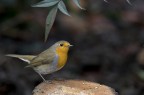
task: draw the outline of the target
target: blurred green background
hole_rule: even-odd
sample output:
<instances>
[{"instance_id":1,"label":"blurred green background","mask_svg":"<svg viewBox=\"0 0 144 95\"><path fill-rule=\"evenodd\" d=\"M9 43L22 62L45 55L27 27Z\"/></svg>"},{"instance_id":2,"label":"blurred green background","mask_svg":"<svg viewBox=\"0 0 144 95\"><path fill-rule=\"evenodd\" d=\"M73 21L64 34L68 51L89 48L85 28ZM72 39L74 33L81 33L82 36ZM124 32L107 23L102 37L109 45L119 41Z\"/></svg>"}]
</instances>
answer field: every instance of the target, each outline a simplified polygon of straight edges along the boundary
<instances>
[{"instance_id":1,"label":"blurred green background","mask_svg":"<svg viewBox=\"0 0 144 95\"><path fill-rule=\"evenodd\" d=\"M82 11L73 4L72 0L67 0L66 3L68 9L72 17L66 16L59 12L58 13L54 24L49 36L48 41L44 44L45 20L47 15L50 9L44 8L33 8L29 6L40 1L41 0L0 0L0 95L31 95L32 91L36 85L43 81L40 76L30 68L24 68L27 64L18 59L6 57L3 55L8 54L38 54L47 48L54 43L60 40L66 40L75 46L70 49L68 62L65 67L61 70L50 75L43 76L48 79L60 78L65 79L79 79L91 81L100 83L104 84L113 88L121 95L144 95L144 30L144 0L131 0L132 6L128 4L125 0L109 0L109 3L107 3L102 0L81 0L81 4L87 11Z\"/></svg>"}]
</instances>

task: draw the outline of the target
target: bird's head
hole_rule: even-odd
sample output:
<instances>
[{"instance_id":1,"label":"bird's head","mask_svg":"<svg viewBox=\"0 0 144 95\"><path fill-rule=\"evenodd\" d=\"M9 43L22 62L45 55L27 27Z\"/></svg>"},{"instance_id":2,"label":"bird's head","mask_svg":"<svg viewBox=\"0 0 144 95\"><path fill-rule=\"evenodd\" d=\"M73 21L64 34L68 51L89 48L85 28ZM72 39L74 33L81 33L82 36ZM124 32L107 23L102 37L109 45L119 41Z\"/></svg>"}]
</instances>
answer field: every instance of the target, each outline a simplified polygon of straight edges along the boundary
<instances>
[{"instance_id":1,"label":"bird's head","mask_svg":"<svg viewBox=\"0 0 144 95\"><path fill-rule=\"evenodd\" d=\"M59 41L54 44L56 51L56 52L63 53L67 53L68 52L70 47L74 45L72 45L68 42L66 41Z\"/></svg>"}]
</instances>

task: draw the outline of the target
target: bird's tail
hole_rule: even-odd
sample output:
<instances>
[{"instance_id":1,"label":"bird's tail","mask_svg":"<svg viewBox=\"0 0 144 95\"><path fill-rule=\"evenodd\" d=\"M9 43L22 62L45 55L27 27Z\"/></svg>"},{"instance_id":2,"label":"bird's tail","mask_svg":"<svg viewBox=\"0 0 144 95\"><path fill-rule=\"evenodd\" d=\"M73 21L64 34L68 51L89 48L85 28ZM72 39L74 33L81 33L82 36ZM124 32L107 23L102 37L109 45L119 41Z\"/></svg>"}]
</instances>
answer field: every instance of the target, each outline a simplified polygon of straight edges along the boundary
<instances>
[{"instance_id":1,"label":"bird's tail","mask_svg":"<svg viewBox=\"0 0 144 95\"><path fill-rule=\"evenodd\" d=\"M19 55L13 54L10 54L6 55L6 56L18 58L28 63L29 65L30 63L30 61L37 56L29 55Z\"/></svg>"}]
</instances>

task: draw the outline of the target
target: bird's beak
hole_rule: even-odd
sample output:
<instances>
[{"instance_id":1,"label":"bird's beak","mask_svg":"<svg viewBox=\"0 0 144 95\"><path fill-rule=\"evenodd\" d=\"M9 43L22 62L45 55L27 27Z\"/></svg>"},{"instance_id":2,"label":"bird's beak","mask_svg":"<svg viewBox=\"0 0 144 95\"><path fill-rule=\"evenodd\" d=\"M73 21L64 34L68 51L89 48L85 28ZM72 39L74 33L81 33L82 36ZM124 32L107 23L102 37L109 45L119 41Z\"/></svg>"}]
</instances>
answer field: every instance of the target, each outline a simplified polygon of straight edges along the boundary
<instances>
[{"instance_id":1,"label":"bird's beak","mask_svg":"<svg viewBox=\"0 0 144 95\"><path fill-rule=\"evenodd\" d=\"M69 47L72 47L74 45L69 45Z\"/></svg>"}]
</instances>

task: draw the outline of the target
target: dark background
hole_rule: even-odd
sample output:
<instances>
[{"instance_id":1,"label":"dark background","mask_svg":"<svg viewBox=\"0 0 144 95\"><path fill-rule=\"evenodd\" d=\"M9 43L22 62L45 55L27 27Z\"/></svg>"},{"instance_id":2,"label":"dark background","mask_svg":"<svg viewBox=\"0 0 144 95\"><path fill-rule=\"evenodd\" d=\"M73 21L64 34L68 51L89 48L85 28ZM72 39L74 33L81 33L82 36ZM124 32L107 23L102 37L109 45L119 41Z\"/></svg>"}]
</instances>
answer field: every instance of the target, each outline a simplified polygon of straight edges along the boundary
<instances>
[{"instance_id":1,"label":"dark background","mask_svg":"<svg viewBox=\"0 0 144 95\"><path fill-rule=\"evenodd\" d=\"M109 3L107 3L102 0L81 0L81 4L87 11L83 11L76 7L71 0L65 0L68 9L72 17L66 16L59 12L58 13L54 24L49 36L48 41L44 44L45 19L50 9L44 8L34 8L30 7L30 5L38 2L40 0L0 0L0 95L31 95L32 91L36 85L43 81L42 80L39 75L30 68L24 68L27 64L18 59L6 57L3 55L8 54L38 54L47 48L51 45L60 40L66 40L75 46L70 49L68 62L65 67L61 70L50 75L43 76L48 79L60 78L65 79L79 79L91 81L100 83L109 86L113 88L121 95L144 95L144 29L144 0L131 0L132 5L130 5L124 0L109 0Z\"/></svg>"}]
</instances>

